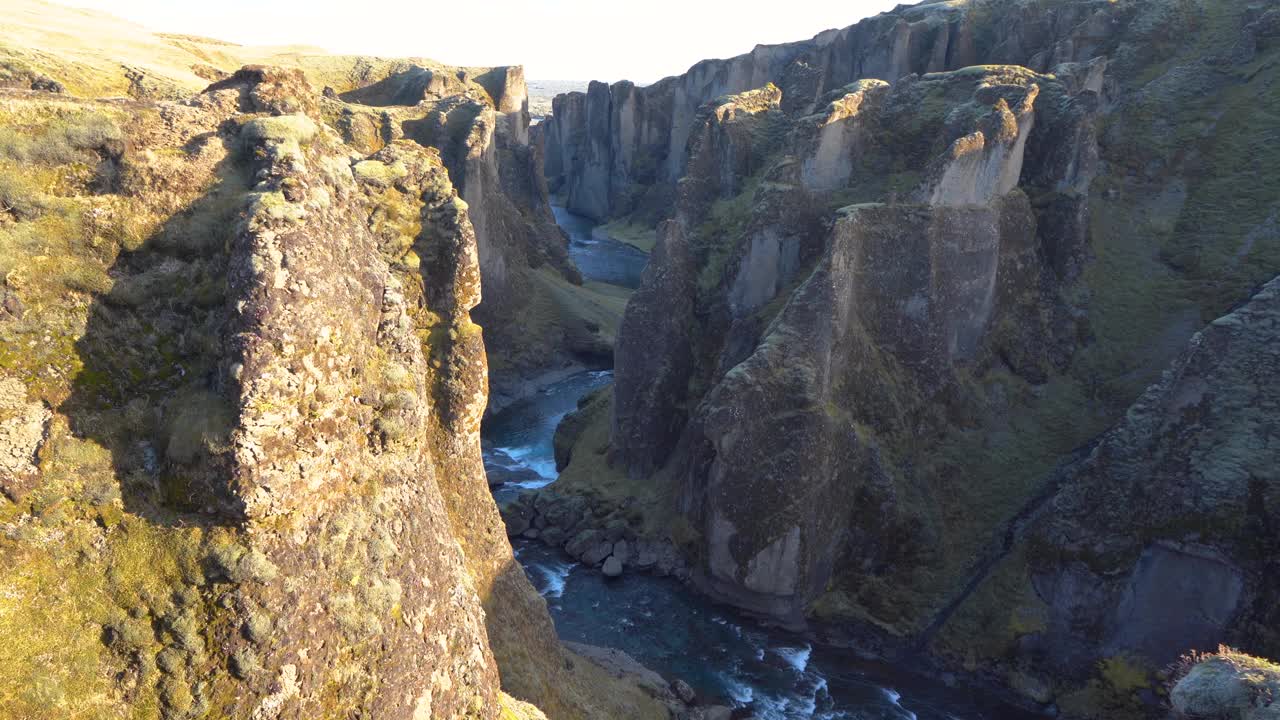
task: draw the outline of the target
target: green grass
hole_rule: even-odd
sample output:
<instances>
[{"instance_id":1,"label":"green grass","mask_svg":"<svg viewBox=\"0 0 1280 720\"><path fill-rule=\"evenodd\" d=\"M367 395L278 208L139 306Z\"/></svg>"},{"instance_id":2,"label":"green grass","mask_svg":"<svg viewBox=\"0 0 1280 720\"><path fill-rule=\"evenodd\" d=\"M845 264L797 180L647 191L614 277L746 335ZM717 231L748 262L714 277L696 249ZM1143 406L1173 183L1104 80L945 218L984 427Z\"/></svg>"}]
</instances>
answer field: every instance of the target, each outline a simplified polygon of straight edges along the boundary
<instances>
[{"instance_id":1,"label":"green grass","mask_svg":"<svg viewBox=\"0 0 1280 720\"><path fill-rule=\"evenodd\" d=\"M569 465L562 471L556 484L556 491L586 497L592 506L622 518L632 525L639 535L646 537L667 537L675 528L676 516L667 505L673 496L670 477L664 473L648 478L632 479L623 468L610 465L609 456L613 395L611 387L597 395L595 401L580 411L586 413L586 423L573 446Z\"/></svg>"},{"instance_id":2,"label":"green grass","mask_svg":"<svg viewBox=\"0 0 1280 720\"><path fill-rule=\"evenodd\" d=\"M695 230L693 247L698 256L698 290L704 294L713 291L723 279L727 263L742 241L752 216L753 201L765 174L761 172L744 181L742 190L732 198L716 200L711 206L704 220Z\"/></svg>"},{"instance_id":3,"label":"green grass","mask_svg":"<svg viewBox=\"0 0 1280 720\"><path fill-rule=\"evenodd\" d=\"M631 245L646 253L650 253L657 241L657 234L655 228L628 218L622 218L597 227L597 231L617 241Z\"/></svg>"},{"instance_id":4,"label":"green grass","mask_svg":"<svg viewBox=\"0 0 1280 720\"><path fill-rule=\"evenodd\" d=\"M514 291L524 300L510 310L516 315L497 323L495 318L485 318L483 305L477 311L477 321L485 326L485 343L491 349L500 348L502 352L491 352L489 359L490 370L542 366L551 355L562 351L571 339L593 335L612 346L626 304L633 291L623 287L592 281L577 285L569 282L555 269L545 265L540 268L513 273L511 279Z\"/></svg>"},{"instance_id":5,"label":"green grass","mask_svg":"<svg viewBox=\"0 0 1280 720\"><path fill-rule=\"evenodd\" d=\"M97 113L80 111L63 115L36 126L17 128L12 126L0 127L0 156L22 163L53 165L86 162L96 162L95 152L123 139L123 134L116 122L109 116Z\"/></svg>"}]
</instances>

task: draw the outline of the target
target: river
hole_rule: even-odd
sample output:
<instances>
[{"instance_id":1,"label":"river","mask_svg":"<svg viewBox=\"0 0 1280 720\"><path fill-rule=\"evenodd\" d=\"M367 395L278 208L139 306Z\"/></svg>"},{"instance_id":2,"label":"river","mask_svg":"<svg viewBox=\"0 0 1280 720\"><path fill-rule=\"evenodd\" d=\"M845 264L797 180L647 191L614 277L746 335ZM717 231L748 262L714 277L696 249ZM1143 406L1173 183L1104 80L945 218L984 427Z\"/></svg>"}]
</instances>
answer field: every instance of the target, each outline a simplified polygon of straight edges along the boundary
<instances>
[{"instance_id":1,"label":"river","mask_svg":"<svg viewBox=\"0 0 1280 720\"><path fill-rule=\"evenodd\" d=\"M538 542L518 539L512 541L518 558L536 589L545 597L560 636L565 640L618 648L669 679L679 677L690 683L703 699L748 709L761 720L837 719L880 720L975 720L1031 717L972 694L960 692L901 668L865 660L848 650L816 646L801 636L765 627L729 608L707 602L677 580L633 573L611 580ZM555 482L552 439L556 425L583 395L612 381L610 372L583 372L545 387L534 396L512 405L484 421L483 441L486 463L523 471L525 480L500 487L494 494L498 499ZM570 253L587 278L635 287L646 257L629 246L591 236L592 222L556 208L556 217L570 236Z\"/></svg>"},{"instance_id":2,"label":"river","mask_svg":"<svg viewBox=\"0 0 1280 720\"><path fill-rule=\"evenodd\" d=\"M648 258L647 254L631 245L593 234L595 223L589 219L572 213L562 207L553 205L552 209L556 221L569 237L569 255L587 279L634 289L639 286L641 273Z\"/></svg>"}]
</instances>

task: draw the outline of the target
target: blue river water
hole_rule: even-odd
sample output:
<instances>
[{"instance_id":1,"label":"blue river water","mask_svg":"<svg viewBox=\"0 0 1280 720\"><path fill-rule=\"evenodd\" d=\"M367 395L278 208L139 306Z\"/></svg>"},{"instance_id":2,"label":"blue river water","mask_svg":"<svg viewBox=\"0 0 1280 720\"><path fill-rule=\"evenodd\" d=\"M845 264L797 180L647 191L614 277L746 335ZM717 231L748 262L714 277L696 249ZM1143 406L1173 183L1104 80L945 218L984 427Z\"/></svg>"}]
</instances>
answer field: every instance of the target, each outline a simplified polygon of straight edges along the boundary
<instances>
[{"instance_id":1,"label":"blue river water","mask_svg":"<svg viewBox=\"0 0 1280 720\"><path fill-rule=\"evenodd\" d=\"M648 258L647 254L631 245L593 234L595 224L589 219L572 213L560 206L551 206L556 221L569 237L569 255L587 279L594 280L633 289L639 286L641 273Z\"/></svg>"}]
</instances>

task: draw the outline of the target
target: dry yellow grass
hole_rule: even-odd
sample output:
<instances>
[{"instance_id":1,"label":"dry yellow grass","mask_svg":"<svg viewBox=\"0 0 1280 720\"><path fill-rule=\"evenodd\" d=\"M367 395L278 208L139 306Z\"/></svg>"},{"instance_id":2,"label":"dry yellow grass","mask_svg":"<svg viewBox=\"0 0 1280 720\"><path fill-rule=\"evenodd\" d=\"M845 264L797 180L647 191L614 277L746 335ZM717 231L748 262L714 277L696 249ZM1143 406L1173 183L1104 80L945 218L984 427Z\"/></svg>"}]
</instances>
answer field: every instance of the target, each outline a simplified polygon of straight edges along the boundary
<instances>
[{"instance_id":1,"label":"dry yellow grass","mask_svg":"<svg viewBox=\"0 0 1280 720\"><path fill-rule=\"evenodd\" d=\"M43 74L64 84L68 92L83 97L111 97L137 94L138 73L151 95L179 97L203 89L221 73L229 73L249 63L301 68L316 87L330 86L340 93L354 88L371 76L384 76L402 67L453 68L425 58L380 58L329 54L321 48L300 45L280 46L246 46L210 38L155 32L105 13L35 0L5 0L0 26L0 86L9 78Z\"/></svg>"}]
</instances>

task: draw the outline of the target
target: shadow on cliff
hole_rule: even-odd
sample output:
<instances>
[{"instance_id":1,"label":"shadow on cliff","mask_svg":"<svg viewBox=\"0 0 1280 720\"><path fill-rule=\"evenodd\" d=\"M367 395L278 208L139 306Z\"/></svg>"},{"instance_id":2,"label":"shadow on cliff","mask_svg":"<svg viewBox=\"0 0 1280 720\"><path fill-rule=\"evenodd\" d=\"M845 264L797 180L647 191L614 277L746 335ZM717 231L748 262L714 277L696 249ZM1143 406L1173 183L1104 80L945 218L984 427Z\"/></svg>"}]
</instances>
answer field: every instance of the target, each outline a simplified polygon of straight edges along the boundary
<instances>
[{"instance_id":1,"label":"shadow on cliff","mask_svg":"<svg viewBox=\"0 0 1280 720\"><path fill-rule=\"evenodd\" d=\"M221 368L224 326L228 315L227 259L248 183L243 167L237 165L231 141L210 132L193 140L185 149L188 157L175 164L142 163L121 169L118 192L129 198L145 197L188 182L205 182L210 176L192 168L195 156L207 142L223 144L229 152L213 169L212 181L203 194L167 218L148 236L130 238L127 232L113 229L123 249L109 269L110 289L95 295L89 307L86 328L74 347L82 364L69 396L60 406L75 437L96 442L110 452L114 478L103 482L89 471L81 475L99 485L86 490L103 502L109 502L117 490L126 510L161 525L233 525L243 518L243 507L231 484L229 433L236 419L225 369Z\"/></svg>"}]
</instances>

